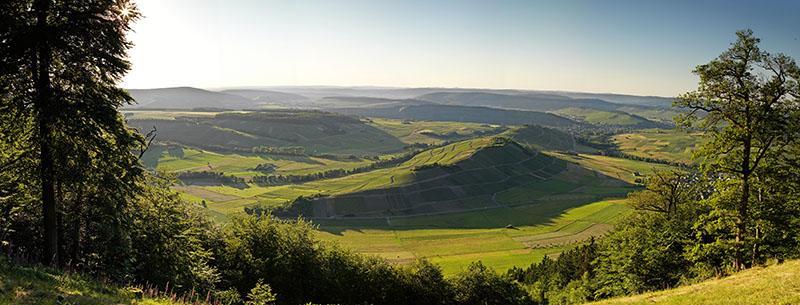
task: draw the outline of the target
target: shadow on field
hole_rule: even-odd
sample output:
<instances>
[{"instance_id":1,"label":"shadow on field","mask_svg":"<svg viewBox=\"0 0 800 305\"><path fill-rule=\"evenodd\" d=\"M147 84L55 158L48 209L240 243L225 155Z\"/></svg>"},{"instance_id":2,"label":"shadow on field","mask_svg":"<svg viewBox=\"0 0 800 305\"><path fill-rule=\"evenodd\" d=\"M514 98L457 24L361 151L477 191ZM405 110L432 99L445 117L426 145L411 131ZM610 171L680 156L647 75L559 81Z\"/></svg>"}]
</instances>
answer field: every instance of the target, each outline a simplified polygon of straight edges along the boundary
<instances>
[{"instance_id":1,"label":"shadow on field","mask_svg":"<svg viewBox=\"0 0 800 305\"><path fill-rule=\"evenodd\" d=\"M467 211L443 211L429 214L401 215L390 215L374 217L358 217L316 218L311 221L319 226L319 230L340 236L344 231L362 232L366 230L402 230L439 229L504 229L528 226L551 225L568 210L599 201L624 198L629 192L641 189L638 186L596 171L588 170L573 164L558 179L547 180L540 186L531 187L530 190L523 189L524 199L517 198L515 203L502 202L488 203L484 207ZM561 187L568 185L569 189L558 189L547 182L558 181Z\"/></svg>"}]
</instances>

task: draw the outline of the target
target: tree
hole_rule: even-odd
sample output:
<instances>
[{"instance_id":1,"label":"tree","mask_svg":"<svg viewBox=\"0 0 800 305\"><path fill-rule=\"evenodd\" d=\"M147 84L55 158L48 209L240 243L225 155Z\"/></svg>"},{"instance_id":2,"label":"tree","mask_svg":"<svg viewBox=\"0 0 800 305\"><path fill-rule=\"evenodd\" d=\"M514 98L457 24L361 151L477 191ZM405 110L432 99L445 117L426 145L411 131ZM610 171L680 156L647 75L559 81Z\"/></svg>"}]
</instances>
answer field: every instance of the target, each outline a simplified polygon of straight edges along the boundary
<instances>
[{"instance_id":1,"label":"tree","mask_svg":"<svg viewBox=\"0 0 800 305\"><path fill-rule=\"evenodd\" d=\"M84 175L75 175L76 168L83 167L74 160L102 159L94 164L108 173L115 171L116 178L100 175L107 183L121 187L108 189L119 190L131 189L135 179L142 172L136 169L136 159L129 151L143 140L140 136L127 128L117 110L121 105L133 102L128 93L116 85L130 66L125 54L132 45L125 37L132 21L138 18L136 7L129 0L96 0L88 1L10 0L0 3L0 109L20 114L14 122L33 121L34 128L13 131L16 137L30 137L31 147L26 151L37 167L35 183L38 187L42 213L43 241L41 258L43 263L53 265L63 263L63 246L60 242L63 203L67 197L83 200L80 179L86 179ZM113 156L112 160L101 160Z\"/></svg>"},{"instance_id":2,"label":"tree","mask_svg":"<svg viewBox=\"0 0 800 305\"><path fill-rule=\"evenodd\" d=\"M706 176L719 178L718 188L733 188L739 196L728 203L735 212L735 237L732 264L735 271L745 267L743 252L746 240L751 237L751 206L753 199L753 180L763 165L784 155L798 137L797 121L799 108L798 103L798 82L800 71L794 60L783 54L774 55L763 51L758 47L760 40L749 30L737 32L737 41L717 58L706 64L698 66L693 72L701 78L697 89L679 96L675 106L690 109L689 113L678 118L683 126L694 126L705 132L709 139L698 152L697 157Z\"/></svg>"}]
</instances>

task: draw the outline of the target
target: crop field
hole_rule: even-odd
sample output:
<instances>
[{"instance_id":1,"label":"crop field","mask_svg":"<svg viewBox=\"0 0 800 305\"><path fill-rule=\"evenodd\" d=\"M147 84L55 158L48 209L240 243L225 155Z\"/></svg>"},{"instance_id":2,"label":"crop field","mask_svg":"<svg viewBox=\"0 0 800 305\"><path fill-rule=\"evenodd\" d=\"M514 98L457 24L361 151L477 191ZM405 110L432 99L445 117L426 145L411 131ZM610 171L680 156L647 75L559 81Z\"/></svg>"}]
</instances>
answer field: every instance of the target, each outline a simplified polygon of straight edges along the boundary
<instances>
[{"instance_id":1,"label":"crop field","mask_svg":"<svg viewBox=\"0 0 800 305\"><path fill-rule=\"evenodd\" d=\"M333 169L350 169L368 165L374 161L359 158L336 160L314 157L260 154L225 154L195 149L179 147L170 147L168 148L160 148L155 166L150 165L158 170L173 173L191 171L214 171L245 178L250 178L254 176L264 174L253 170L257 165L268 163L277 166L273 174L284 175L299 175L320 172Z\"/></svg>"},{"instance_id":2,"label":"crop field","mask_svg":"<svg viewBox=\"0 0 800 305\"><path fill-rule=\"evenodd\" d=\"M129 125L138 129L145 133L156 127L158 140L213 151L230 151L234 149L248 151L255 147L302 147L306 153L313 155L320 154L342 154L378 155L401 151L406 143L382 130L353 117L317 111L283 109L253 112L243 111L209 112L174 111L132 111L125 114Z\"/></svg>"},{"instance_id":3,"label":"crop field","mask_svg":"<svg viewBox=\"0 0 800 305\"><path fill-rule=\"evenodd\" d=\"M186 200L204 201L211 216L223 222L230 215L243 213L243 208L250 206L281 206L298 197L322 194L336 198L337 217L311 218L319 227L319 237L355 251L379 256L400 264L424 257L440 265L448 275L458 272L474 261L479 260L500 271L516 266L525 266L547 255L556 255L564 250L607 233L629 209L620 198L639 187L634 184L636 171L646 175L651 169L672 169L668 166L604 156L527 152L514 144L500 143L492 136L459 142L422 152L399 166L333 179L320 180L302 184L265 187L251 185L246 188L192 185L178 187ZM248 156L222 155L201 158L198 150L185 150L183 160L166 159L158 165L166 169L179 170L216 162L223 171L235 171L237 166L247 168ZM372 213L353 215L358 211L369 210L375 200L370 197L375 194L382 196L390 189L402 189L408 193L417 192L413 213L405 214L400 210L387 214L383 207ZM515 173L530 173L527 178L506 179ZM232 168L223 168L226 158L234 158ZM543 164L561 164L541 172ZM455 196L460 200L450 201L448 196Z\"/></svg>"},{"instance_id":4,"label":"crop field","mask_svg":"<svg viewBox=\"0 0 800 305\"><path fill-rule=\"evenodd\" d=\"M573 155L557 153L548 153L556 157L578 165L582 167L591 169L610 177L631 183L636 183L637 173L641 176L646 176L654 171L679 170L677 167L668 165L652 163L627 159L596 155L581 154L577 155Z\"/></svg>"},{"instance_id":5,"label":"crop field","mask_svg":"<svg viewBox=\"0 0 800 305\"><path fill-rule=\"evenodd\" d=\"M569 107L555 111L556 114L580 120L591 124L602 125L629 126L651 127L654 123L642 117L623 112L604 111L593 109Z\"/></svg>"},{"instance_id":6,"label":"crop field","mask_svg":"<svg viewBox=\"0 0 800 305\"><path fill-rule=\"evenodd\" d=\"M650 129L634 133L616 135L613 139L621 151L631 155L658 159L676 162L689 163L691 162L692 153L696 146L700 144L701 135L672 130L654 129Z\"/></svg>"},{"instance_id":7,"label":"crop field","mask_svg":"<svg viewBox=\"0 0 800 305\"><path fill-rule=\"evenodd\" d=\"M390 134L396 137L405 143L411 144L416 143L436 144L442 142L498 133L506 129L498 125L457 122L431 121L416 121L376 118L372 118L369 124Z\"/></svg>"},{"instance_id":8,"label":"crop field","mask_svg":"<svg viewBox=\"0 0 800 305\"><path fill-rule=\"evenodd\" d=\"M401 218L389 218L371 223L357 220L323 220L315 221L320 227L319 236L359 252L381 256L392 262L406 263L418 258L425 258L440 265L448 276L465 269L468 264L479 260L501 272L515 266L523 267L548 255L553 256L568 248L604 234L630 209L620 200L588 202L582 200L545 201L529 205L507 206L479 211L442 215Z\"/></svg>"}]
</instances>

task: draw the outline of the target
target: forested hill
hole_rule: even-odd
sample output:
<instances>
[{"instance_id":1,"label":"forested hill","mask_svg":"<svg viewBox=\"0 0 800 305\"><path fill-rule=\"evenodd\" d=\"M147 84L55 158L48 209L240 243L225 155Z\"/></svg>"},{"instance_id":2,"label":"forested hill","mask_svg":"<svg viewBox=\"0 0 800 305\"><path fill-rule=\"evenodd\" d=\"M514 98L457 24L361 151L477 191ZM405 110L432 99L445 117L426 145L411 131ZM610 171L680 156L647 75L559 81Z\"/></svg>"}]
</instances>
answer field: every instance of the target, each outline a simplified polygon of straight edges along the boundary
<instances>
[{"instance_id":1,"label":"forested hill","mask_svg":"<svg viewBox=\"0 0 800 305\"><path fill-rule=\"evenodd\" d=\"M300 155L309 155L330 153L341 154L374 154L401 150L406 144L384 131L349 116L317 111L289 110L272 110L268 111L248 112L197 113L193 116L167 117L149 117L146 113L139 115L135 112L129 115L128 123L146 133L155 127L159 141L165 141L213 151L240 152L271 152Z\"/></svg>"},{"instance_id":2,"label":"forested hill","mask_svg":"<svg viewBox=\"0 0 800 305\"><path fill-rule=\"evenodd\" d=\"M553 127L568 127L581 125L581 123L554 114L532 111L523 111L500 109L494 108L428 104L430 105L399 105L387 107L330 108L329 111L353 115L401 119L441 121L470 122L492 124L511 124L515 125L532 124Z\"/></svg>"}]
</instances>

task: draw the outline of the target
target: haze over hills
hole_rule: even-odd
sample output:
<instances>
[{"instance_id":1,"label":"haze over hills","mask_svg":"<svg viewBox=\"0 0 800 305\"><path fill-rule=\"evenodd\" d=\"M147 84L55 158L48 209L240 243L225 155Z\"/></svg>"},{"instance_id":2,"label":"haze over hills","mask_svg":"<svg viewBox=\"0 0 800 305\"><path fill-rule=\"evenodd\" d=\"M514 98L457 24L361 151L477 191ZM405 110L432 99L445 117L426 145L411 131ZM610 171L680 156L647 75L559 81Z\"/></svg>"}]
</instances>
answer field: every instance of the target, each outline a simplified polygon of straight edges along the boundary
<instances>
[{"instance_id":1,"label":"haze over hills","mask_svg":"<svg viewBox=\"0 0 800 305\"><path fill-rule=\"evenodd\" d=\"M416 120L441 121L468 122L491 124L534 124L551 127L564 127L580 125L579 122L553 114L543 112L510 110L485 107L476 107L447 105L429 104L427 105L402 105L386 107L330 108L328 111L351 115Z\"/></svg>"},{"instance_id":2,"label":"haze over hills","mask_svg":"<svg viewBox=\"0 0 800 305\"><path fill-rule=\"evenodd\" d=\"M137 103L124 107L131 109L139 108L158 109L182 109L205 108L217 108L240 109L252 108L256 107L256 103L252 100L241 96L189 87L174 87L170 88L146 89L128 89L129 92Z\"/></svg>"},{"instance_id":3,"label":"haze over hills","mask_svg":"<svg viewBox=\"0 0 800 305\"><path fill-rule=\"evenodd\" d=\"M537 124L556 127L575 124L544 113L548 112L574 120L601 126L612 126L630 128L645 128L668 127L676 111L660 107L669 103L668 98L634 96L609 94L543 92L536 91L435 88L327 87L275 87L271 90L259 89L227 89L219 92L187 87L154 89L135 89L129 90L137 103L125 109L210 109L251 110L269 108L317 109L354 115L417 120L434 120L499 124ZM620 102L612 102L595 97L606 97Z\"/></svg>"},{"instance_id":4,"label":"haze over hills","mask_svg":"<svg viewBox=\"0 0 800 305\"><path fill-rule=\"evenodd\" d=\"M282 105L289 106L293 105L300 106L304 103L308 103L311 99L305 96L289 93L275 91L263 90L241 89L222 90L221 92L229 94L241 96L261 103L261 105Z\"/></svg>"}]
</instances>

